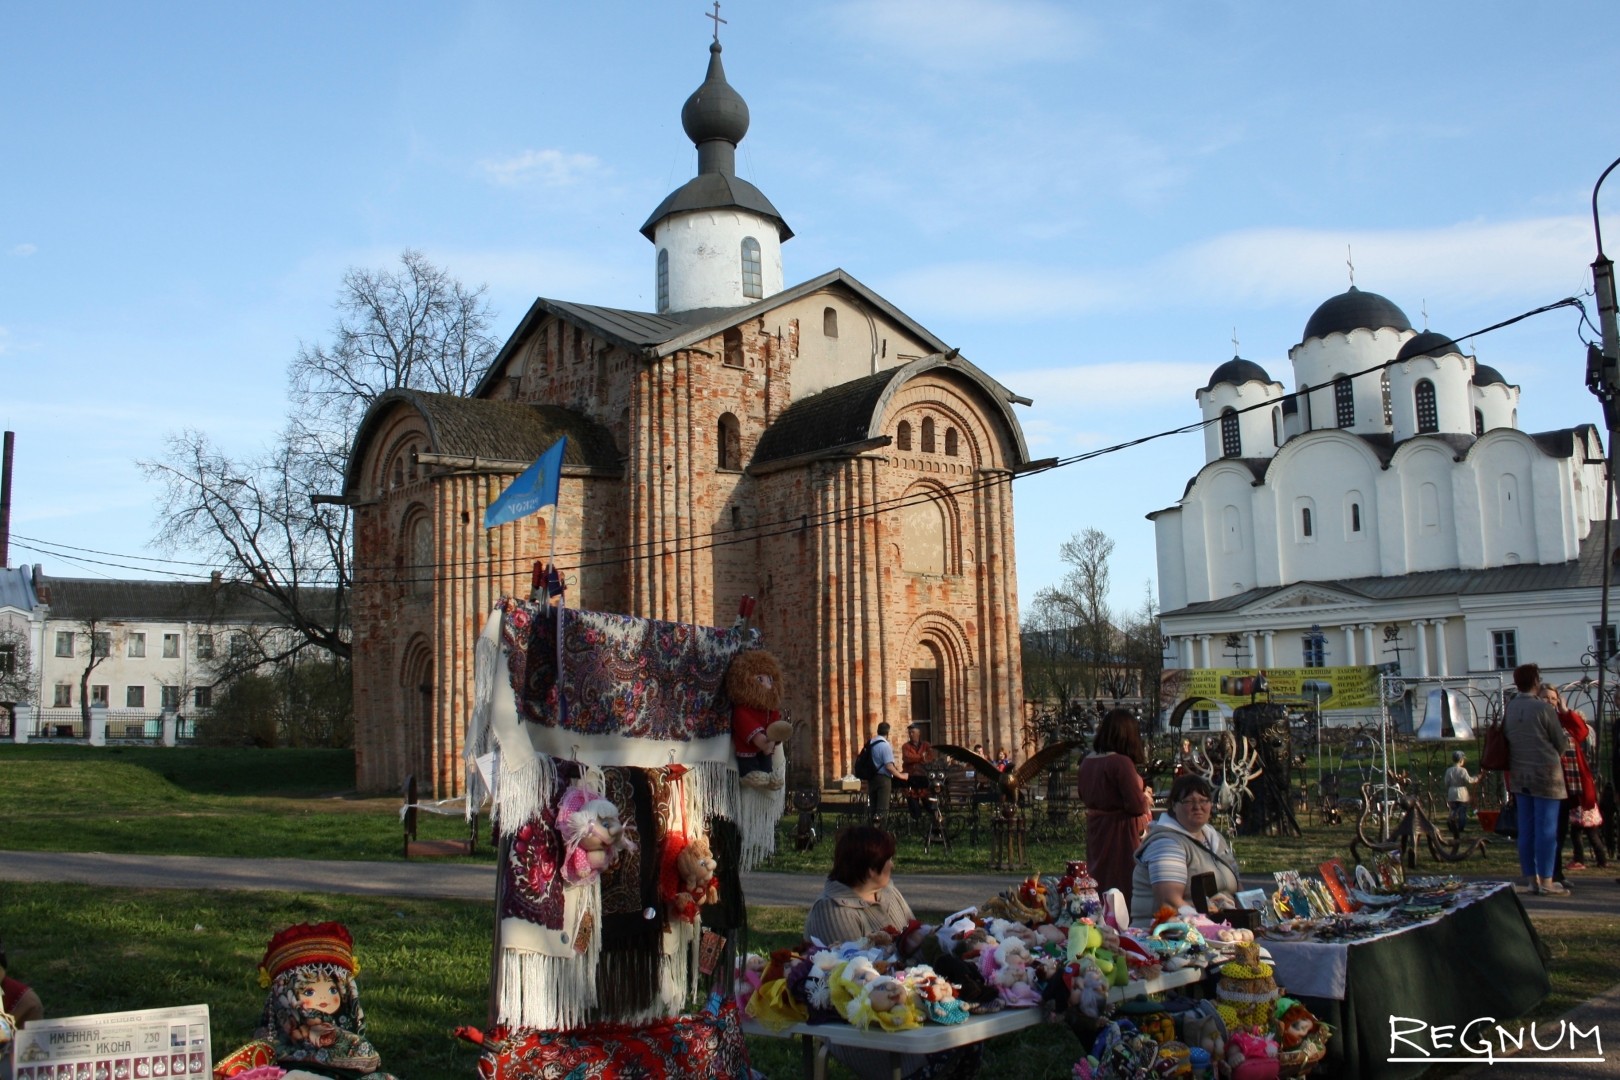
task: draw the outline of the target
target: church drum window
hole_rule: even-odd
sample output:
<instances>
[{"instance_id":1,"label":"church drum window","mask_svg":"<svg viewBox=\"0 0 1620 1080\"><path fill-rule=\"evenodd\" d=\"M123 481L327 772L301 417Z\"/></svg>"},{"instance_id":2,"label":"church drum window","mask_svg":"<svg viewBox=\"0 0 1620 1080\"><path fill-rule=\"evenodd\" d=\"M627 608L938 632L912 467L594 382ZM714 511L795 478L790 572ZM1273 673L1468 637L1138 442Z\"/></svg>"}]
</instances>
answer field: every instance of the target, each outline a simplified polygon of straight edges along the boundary
<instances>
[{"instance_id":1,"label":"church drum window","mask_svg":"<svg viewBox=\"0 0 1620 1080\"><path fill-rule=\"evenodd\" d=\"M957 430L953 427L948 427L946 431L944 443L944 452L946 456L953 457L958 456L959 450L959 439Z\"/></svg>"},{"instance_id":2,"label":"church drum window","mask_svg":"<svg viewBox=\"0 0 1620 1080\"><path fill-rule=\"evenodd\" d=\"M1476 408L1474 411L1474 432L1476 436L1482 436L1485 432L1485 423L1482 410Z\"/></svg>"},{"instance_id":3,"label":"church drum window","mask_svg":"<svg viewBox=\"0 0 1620 1080\"><path fill-rule=\"evenodd\" d=\"M761 251L759 243L754 237L744 237L741 243L741 269L743 292L744 297L754 299L763 298L763 292L761 262Z\"/></svg>"},{"instance_id":4,"label":"church drum window","mask_svg":"<svg viewBox=\"0 0 1620 1080\"><path fill-rule=\"evenodd\" d=\"M1233 458L1240 457L1242 449L1239 419L1234 409L1227 407L1222 413L1220 422L1222 451L1222 457Z\"/></svg>"},{"instance_id":5,"label":"church drum window","mask_svg":"<svg viewBox=\"0 0 1620 1080\"><path fill-rule=\"evenodd\" d=\"M1355 419L1353 380L1346 376L1339 376L1334 381L1336 423L1339 429L1353 427Z\"/></svg>"},{"instance_id":6,"label":"church drum window","mask_svg":"<svg viewBox=\"0 0 1620 1080\"><path fill-rule=\"evenodd\" d=\"M932 418L924 418L921 425L921 451L925 453L935 453L935 426Z\"/></svg>"},{"instance_id":7,"label":"church drum window","mask_svg":"<svg viewBox=\"0 0 1620 1080\"><path fill-rule=\"evenodd\" d=\"M1350 507L1351 527L1351 532L1360 532L1362 528L1361 515L1361 507L1359 503L1352 503Z\"/></svg>"},{"instance_id":8,"label":"church drum window","mask_svg":"<svg viewBox=\"0 0 1620 1080\"><path fill-rule=\"evenodd\" d=\"M1418 381L1414 389L1414 399L1416 414L1417 433L1421 434L1438 432L1438 421L1436 395L1434 384L1427 378Z\"/></svg>"},{"instance_id":9,"label":"church drum window","mask_svg":"<svg viewBox=\"0 0 1620 1080\"><path fill-rule=\"evenodd\" d=\"M1312 510L1309 506L1301 507L1301 534L1303 538L1309 538L1313 537L1313 523Z\"/></svg>"},{"instance_id":10,"label":"church drum window","mask_svg":"<svg viewBox=\"0 0 1620 1080\"><path fill-rule=\"evenodd\" d=\"M906 421L900 421L897 426L896 439L897 449L909 452L912 448L912 429L910 423Z\"/></svg>"},{"instance_id":11,"label":"church drum window","mask_svg":"<svg viewBox=\"0 0 1620 1080\"><path fill-rule=\"evenodd\" d=\"M670 306L669 265L669 254L668 249L660 249L657 255L657 310L662 313L668 311Z\"/></svg>"},{"instance_id":12,"label":"church drum window","mask_svg":"<svg viewBox=\"0 0 1620 1080\"><path fill-rule=\"evenodd\" d=\"M1283 444L1283 426L1282 411L1280 406L1274 406L1272 413L1272 423L1274 446L1279 447Z\"/></svg>"}]
</instances>

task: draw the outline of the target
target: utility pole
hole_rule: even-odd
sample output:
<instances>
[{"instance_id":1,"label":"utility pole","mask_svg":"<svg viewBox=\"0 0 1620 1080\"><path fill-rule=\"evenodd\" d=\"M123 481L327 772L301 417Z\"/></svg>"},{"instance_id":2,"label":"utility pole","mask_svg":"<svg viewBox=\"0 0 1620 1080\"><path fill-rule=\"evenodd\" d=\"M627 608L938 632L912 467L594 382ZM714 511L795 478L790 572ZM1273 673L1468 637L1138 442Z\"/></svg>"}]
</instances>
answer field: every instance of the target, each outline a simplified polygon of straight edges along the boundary
<instances>
[{"instance_id":1,"label":"utility pole","mask_svg":"<svg viewBox=\"0 0 1620 1080\"><path fill-rule=\"evenodd\" d=\"M1617 457L1616 443L1620 428L1620 320L1617 315L1614 263L1604 254L1598 210L1598 192L1606 178L1620 163L1619 157L1602 172L1593 188L1592 209L1597 255L1591 266L1601 334L1601 347L1588 347L1587 386L1602 406L1607 434L1605 505L1598 655L1598 681L1594 723L1601 741L1606 730L1603 722L1607 695L1608 643L1613 552L1611 526ZM1620 731L1608 730L1610 741L1610 778L1620 775Z\"/></svg>"}]
</instances>

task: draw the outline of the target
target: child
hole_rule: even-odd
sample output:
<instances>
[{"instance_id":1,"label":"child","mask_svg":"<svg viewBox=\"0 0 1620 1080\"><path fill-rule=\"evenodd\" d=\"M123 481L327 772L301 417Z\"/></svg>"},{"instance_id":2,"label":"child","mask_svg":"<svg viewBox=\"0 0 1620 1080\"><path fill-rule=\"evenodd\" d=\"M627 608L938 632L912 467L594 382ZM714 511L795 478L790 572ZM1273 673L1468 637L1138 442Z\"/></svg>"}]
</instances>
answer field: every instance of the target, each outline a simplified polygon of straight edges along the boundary
<instances>
[{"instance_id":1,"label":"child","mask_svg":"<svg viewBox=\"0 0 1620 1080\"><path fill-rule=\"evenodd\" d=\"M395 1080L380 1069L380 1056L365 1037L365 1022L354 978L356 967L351 936L342 924L330 922L316 925L300 924L281 931L270 941L260 968L260 982L270 990L256 1037L272 1045L277 1065L353 1077L357 1080Z\"/></svg>"},{"instance_id":2,"label":"child","mask_svg":"<svg viewBox=\"0 0 1620 1080\"><path fill-rule=\"evenodd\" d=\"M1470 797L1469 785L1477 783L1479 778L1472 776L1465 767L1466 754L1461 749L1453 753L1453 764L1446 772L1443 779L1449 811L1449 827L1454 839L1460 838L1465 828Z\"/></svg>"}]
</instances>

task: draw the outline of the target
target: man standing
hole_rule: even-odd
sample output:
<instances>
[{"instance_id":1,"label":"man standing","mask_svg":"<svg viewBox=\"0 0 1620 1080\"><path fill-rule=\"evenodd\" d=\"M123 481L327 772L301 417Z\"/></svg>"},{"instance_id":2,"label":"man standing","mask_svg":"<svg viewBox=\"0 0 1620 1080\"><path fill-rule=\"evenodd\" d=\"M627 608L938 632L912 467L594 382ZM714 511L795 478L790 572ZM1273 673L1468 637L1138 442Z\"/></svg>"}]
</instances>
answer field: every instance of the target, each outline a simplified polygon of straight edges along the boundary
<instances>
[{"instance_id":1,"label":"man standing","mask_svg":"<svg viewBox=\"0 0 1620 1080\"><path fill-rule=\"evenodd\" d=\"M894 780L906 781L908 777L897 764L893 748L888 739L891 728L887 721L878 724L876 737L871 741L872 761L877 774L869 786L869 822L874 825L882 825L888 813Z\"/></svg>"}]
</instances>

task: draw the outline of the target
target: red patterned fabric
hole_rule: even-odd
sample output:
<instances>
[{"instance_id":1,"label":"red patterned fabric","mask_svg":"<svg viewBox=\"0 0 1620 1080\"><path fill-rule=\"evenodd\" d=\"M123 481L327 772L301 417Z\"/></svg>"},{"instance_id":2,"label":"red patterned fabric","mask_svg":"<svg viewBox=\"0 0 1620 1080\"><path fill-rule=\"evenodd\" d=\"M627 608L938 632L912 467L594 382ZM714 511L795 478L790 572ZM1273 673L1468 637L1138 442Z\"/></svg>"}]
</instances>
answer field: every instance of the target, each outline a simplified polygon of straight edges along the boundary
<instances>
[{"instance_id":1,"label":"red patterned fabric","mask_svg":"<svg viewBox=\"0 0 1620 1080\"><path fill-rule=\"evenodd\" d=\"M640 1080L644 1078L684 1076L747 1080L749 1073L746 1050L735 1002L725 1002L718 1016L701 1014L641 1027L602 1025L567 1032L495 1029L487 1036L477 1067L481 1080Z\"/></svg>"}]
</instances>

